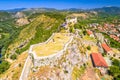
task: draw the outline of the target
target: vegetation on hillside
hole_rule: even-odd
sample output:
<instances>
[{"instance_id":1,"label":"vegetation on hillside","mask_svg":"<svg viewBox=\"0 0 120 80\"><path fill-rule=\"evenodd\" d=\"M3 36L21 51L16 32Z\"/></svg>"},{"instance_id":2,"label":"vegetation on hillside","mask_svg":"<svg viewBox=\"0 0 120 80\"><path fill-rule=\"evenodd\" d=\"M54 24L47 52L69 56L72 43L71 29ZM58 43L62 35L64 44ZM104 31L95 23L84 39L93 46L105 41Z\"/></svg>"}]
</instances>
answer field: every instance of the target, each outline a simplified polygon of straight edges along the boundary
<instances>
[{"instance_id":1,"label":"vegetation on hillside","mask_svg":"<svg viewBox=\"0 0 120 80\"><path fill-rule=\"evenodd\" d=\"M2 63L0 63L0 74L4 73L8 68L9 70L10 64L10 63L6 61L2 61Z\"/></svg>"},{"instance_id":2,"label":"vegetation on hillside","mask_svg":"<svg viewBox=\"0 0 120 80\"><path fill-rule=\"evenodd\" d=\"M7 12L0 12L0 21L2 21L7 20L12 18L12 14L11 14Z\"/></svg>"},{"instance_id":3,"label":"vegetation on hillside","mask_svg":"<svg viewBox=\"0 0 120 80\"><path fill-rule=\"evenodd\" d=\"M0 22L0 36L1 34L0 43L0 51L2 55L0 59L1 62L2 60L2 63L0 65L1 73L6 71L9 68L10 64L9 62L5 61L5 58L11 58L13 60L17 59L17 56L24 51L28 49L29 49L30 45L38 43L43 42L49 38L52 34L53 33L58 31L58 27L59 27L61 23L63 23L65 16L66 15L55 13L44 13L42 14L34 14L29 17L31 18L29 19L33 19L33 17L31 16L34 16L34 20L29 24L21 27L16 26L15 23L15 19L11 19ZM3 68L4 67L6 68Z\"/></svg>"},{"instance_id":4,"label":"vegetation on hillside","mask_svg":"<svg viewBox=\"0 0 120 80\"><path fill-rule=\"evenodd\" d=\"M109 73L111 75L114 77L114 80L120 80L120 60L114 59L112 61L112 66L110 66Z\"/></svg>"},{"instance_id":5,"label":"vegetation on hillside","mask_svg":"<svg viewBox=\"0 0 120 80\"><path fill-rule=\"evenodd\" d=\"M35 17L36 15L36 18L28 25L23 29L21 31L18 37L18 38L15 39L13 43L10 43L12 44L8 47L7 52L8 53L12 53L13 55L15 51L16 52L19 54L24 51L28 49L30 46L30 45L42 42L48 39L52 34L54 32L58 31L58 28L62 23L64 19L62 19L66 17L65 16L61 14L47 13L43 14L38 14L40 15L36 14L32 15ZM30 17L31 19L33 18L31 17Z\"/></svg>"},{"instance_id":6,"label":"vegetation on hillside","mask_svg":"<svg viewBox=\"0 0 120 80\"><path fill-rule=\"evenodd\" d=\"M10 43L12 43L15 38L17 38L18 35L22 28L16 28L16 25L14 24L14 20L12 19L13 20L9 20L0 22L0 30L1 28L0 33L1 35L0 44L2 56L2 58L4 58L5 52L8 47Z\"/></svg>"}]
</instances>

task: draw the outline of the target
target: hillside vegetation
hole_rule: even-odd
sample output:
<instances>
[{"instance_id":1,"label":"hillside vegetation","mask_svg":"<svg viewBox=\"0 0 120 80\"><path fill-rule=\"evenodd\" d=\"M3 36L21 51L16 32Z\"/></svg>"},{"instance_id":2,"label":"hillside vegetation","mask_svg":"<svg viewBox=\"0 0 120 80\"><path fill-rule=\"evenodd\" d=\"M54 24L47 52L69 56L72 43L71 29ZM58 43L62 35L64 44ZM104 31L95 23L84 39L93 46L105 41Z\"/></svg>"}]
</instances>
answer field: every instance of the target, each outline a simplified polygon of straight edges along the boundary
<instances>
[{"instance_id":1,"label":"hillside vegetation","mask_svg":"<svg viewBox=\"0 0 120 80\"><path fill-rule=\"evenodd\" d=\"M0 21L2 21L7 20L12 18L12 14L11 14L7 12L0 12Z\"/></svg>"},{"instance_id":2,"label":"hillside vegetation","mask_svg":"<svg viewBox=\"0 0 120 80\"><path fill-rule=\"evenodd\" d=\"M6 52L7 54L11 56L15 53L18 53L19 54L24 51L28 49L30 45L37 43L42 42L48 39L52 34L52 33L57 31L59 26L63 21L64 20L64 16L60 14L57 14L47 13L45 14L41 14L36 16L32 22L23 29L21 31L19 35L9 46Z\"/></svg>"}]
</instances>

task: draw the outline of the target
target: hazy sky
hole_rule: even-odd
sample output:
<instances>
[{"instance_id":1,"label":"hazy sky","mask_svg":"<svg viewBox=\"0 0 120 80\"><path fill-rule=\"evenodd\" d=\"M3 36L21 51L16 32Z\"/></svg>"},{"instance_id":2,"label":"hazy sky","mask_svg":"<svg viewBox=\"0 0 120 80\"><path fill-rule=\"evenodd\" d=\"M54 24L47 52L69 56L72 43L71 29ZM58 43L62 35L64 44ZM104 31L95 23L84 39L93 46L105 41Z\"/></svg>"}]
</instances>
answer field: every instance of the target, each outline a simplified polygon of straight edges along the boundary
<instances>
[{"instance_id":1,"label":"hazy sky","mask_svg":"<svg viewBox=\"0 0 120 80\"><path fill-rule=\"evenodd\" d=\"M119 6L120 8L120 0L0 0L0 9L6 9L21 8L37 8L42 7L53 8L60 9L75 8L86 8L84 9L89 8L103 7L106 6Z\"/></svg>"}]
</instances>

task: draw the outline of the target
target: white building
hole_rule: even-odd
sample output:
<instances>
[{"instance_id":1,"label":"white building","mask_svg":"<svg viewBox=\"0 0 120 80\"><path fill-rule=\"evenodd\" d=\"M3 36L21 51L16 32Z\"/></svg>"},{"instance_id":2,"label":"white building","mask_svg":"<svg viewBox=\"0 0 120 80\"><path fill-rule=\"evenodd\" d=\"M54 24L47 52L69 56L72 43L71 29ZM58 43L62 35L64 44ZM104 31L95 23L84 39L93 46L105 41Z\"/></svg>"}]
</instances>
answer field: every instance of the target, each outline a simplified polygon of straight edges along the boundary
<instances>
[{"instance_id":1,"label":"white building","mask_svg":"<svg viewBox=\"0 0 120 80\"><path fill-rule=\"evenodd\" d=\"M67 18L66 21L66 23L75 23L73 24L77 23L77 17L70 17L72 18Z\"/></svg>"}]
</instances>

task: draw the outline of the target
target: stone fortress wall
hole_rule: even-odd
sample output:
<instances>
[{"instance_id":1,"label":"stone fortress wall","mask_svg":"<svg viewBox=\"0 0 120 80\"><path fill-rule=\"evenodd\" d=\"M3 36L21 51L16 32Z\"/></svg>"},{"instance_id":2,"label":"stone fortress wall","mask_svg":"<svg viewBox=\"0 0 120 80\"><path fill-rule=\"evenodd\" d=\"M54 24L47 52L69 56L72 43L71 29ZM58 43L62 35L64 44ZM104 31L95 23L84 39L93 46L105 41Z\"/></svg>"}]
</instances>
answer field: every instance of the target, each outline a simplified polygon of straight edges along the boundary
<instances>
[{"instance_id":1,"label":"stone fortress wall","mask_svg":"<svg viewBox=\"0 0 120 80\"><path fill-rule=\"evenodd\" d=\"M55 64L55 63L57 59L58 61L65 52L68 46L72 41L73 40L73 36L70 35L73 35L69 33L69 34L66 35L69 36L70 36L70 40L64 45L63 49L54 54L47 56L40 57L36 55L36 53L32 51L33 47L38 45L42 45L48 43L53 37L55 33L53 33L51 37L45 42L33 45L30 47L29 54L30 55L34 65L34 67L38 67L42 66Z\"/></svg>"}]
</instances>

